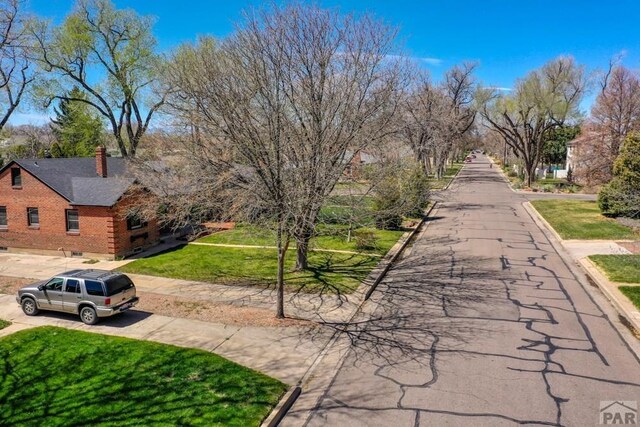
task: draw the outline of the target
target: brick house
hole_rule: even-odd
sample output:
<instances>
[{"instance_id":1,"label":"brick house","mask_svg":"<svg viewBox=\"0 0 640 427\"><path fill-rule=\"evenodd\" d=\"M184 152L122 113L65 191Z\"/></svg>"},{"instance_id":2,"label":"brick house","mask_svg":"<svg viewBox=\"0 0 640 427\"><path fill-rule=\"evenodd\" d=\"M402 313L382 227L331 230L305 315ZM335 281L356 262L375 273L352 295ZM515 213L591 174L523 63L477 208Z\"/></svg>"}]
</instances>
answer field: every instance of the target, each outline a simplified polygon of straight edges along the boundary
<instances>
[{"instance_id":1,"label":"brick house","mask_svg":"<svg viewBox=\"0 0 640 427\"><path fill-rule=\"evenodd\" d=\"M159 239L159 230L155 221L146 222L135 215L136 191L133 187L134 179L127 175L124 159L107 157L104 147L97 147L95 158L24 159L11 161L0 170L0 250L58 255L103 258L123 257L140 251L157 243Z\"/></svg>"}]
</instances>

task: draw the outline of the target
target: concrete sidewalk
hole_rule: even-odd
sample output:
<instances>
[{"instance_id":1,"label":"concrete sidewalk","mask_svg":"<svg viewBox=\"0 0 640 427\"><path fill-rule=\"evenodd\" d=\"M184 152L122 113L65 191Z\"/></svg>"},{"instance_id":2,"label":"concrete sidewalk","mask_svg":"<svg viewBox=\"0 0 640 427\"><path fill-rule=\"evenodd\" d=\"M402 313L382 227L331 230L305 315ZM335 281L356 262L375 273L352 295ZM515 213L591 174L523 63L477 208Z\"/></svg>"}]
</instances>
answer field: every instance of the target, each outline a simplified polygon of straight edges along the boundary
<instances>
[{"instance_id":1,"label":"concrete sidewalk","mask_svg":"<svg viewBox=\"0 0 640 427\"><path fill-rule=\"evenodd\" d=\"M38 255L15 253L0 253L0 276L18 277L31 279L42 280L65 271L76 269L87 269L91 268L109 270L117 268L132 261L133 260L113 261L102 260L92 264L87 264L85 258L78 258Z\"/></svg>"},{"instance_id":2,"label":"concrete sidewalk","mask_svg":"<svg viewBox=\"0 0 640 427\"><path fill-rule=\"evenodd\" d=\"M568 240L562 240L561 242L566 250L577 260L593 255L612 255L631 254L631 252L625 248L619 245L618 241L603 241Z\"/></svg>"},{"instance_id":3,"label":"concrete sidewalk","mask_svg":"<svg viewBox=\"0 0 640 427\"><path fill-rule=\"evenodd\" d=\"M12 325L0 331L0 336L28 328L47 325L144 340L148 340L185 347L196 348L215 353L242 365L255 369L289 384L294 384L301 379L326 344L332 331L318 326L308 327L244 327L162 316L134 310L106 319L93 326L84 325L77 316L61 313L43 312L37 316L30 317L23 314L13 295L0 295L0 318L11 321Z\"/></svg>"}]
</instances>

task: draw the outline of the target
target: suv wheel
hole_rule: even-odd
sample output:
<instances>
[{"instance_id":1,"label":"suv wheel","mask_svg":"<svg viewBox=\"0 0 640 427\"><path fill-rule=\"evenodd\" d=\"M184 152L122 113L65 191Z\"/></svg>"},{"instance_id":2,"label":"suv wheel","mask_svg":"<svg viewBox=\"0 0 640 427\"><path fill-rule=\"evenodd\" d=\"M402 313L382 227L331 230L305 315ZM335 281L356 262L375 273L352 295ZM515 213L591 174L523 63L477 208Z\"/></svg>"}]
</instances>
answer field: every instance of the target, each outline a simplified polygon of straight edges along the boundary
<instances>
[{"instance_id":1,"label":"suv wheel","mask_svg":"<svg viewBox=\"0 0 640 427\"><path fill-rule=\"evenodd\" d=\"M21 306L24 313L28 316L34 316L38 314L39 313L39 309L38 309L35 301L31 298L26 297L22 301Z\"/></svg>"},{"instance_id":2,"label":"suv wheel","mask_svg":"<svg viewBox=\"0 0 640 427\"><path fill-rule=\"evenodd\" d=\"M96 324L98 321L98 317L96 312L93 308L89 306L84 306L80 311L80 315L81 319L85 324L92 325Z\"/></svg>"}]
</instances>

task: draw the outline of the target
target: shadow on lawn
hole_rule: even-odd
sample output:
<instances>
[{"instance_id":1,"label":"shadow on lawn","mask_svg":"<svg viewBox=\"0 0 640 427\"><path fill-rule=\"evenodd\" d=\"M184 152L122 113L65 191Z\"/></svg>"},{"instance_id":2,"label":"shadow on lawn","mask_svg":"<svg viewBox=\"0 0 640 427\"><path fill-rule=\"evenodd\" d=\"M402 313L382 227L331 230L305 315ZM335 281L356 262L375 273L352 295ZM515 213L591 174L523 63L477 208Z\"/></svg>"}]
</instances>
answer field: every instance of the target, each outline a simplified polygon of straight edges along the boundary
<instances>
[{"instance_id":1,"label":"shadow on lawn","mask_svg":"<svg viewBox=\"0 0 640 427\"><path fill-rule=\"evenodd\" d=\"M48 327L19 332L0 341L0 425L201 425L224 424L235 422L257 425L275 403L284 389L284 385L264 376L205 352L146 342L104 336Z\"/></svg>"}]
</instances>

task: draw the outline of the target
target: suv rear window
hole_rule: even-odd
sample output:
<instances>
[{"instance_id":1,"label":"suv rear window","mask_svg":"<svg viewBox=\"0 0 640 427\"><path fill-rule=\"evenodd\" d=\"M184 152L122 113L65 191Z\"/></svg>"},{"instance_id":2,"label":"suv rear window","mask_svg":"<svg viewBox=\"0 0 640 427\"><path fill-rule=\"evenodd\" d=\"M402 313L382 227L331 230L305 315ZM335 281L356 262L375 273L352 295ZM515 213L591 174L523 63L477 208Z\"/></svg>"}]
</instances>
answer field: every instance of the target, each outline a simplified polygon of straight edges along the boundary
<instances>
[{"instance_id":1,"label":"suv rear window","mask_svg":"<svg viewBox=\"0 0 640 427\"><path fill-rule=\"evenodd\" d=\"M104 296L104 291L101 282L90 280L85 280L85 286L87 294L95 296Z\"/></svg>"},{"instance_id":2,"label":"suv rear window","mask_svg":"<svg viewBox=\"0 0 640 427\"><path fill-rule=\"evenodd\" d=\"M134 286L133 282L125 275L120 275L109 279L105 281L107 292L107 296L111 296L121 292Z\"/></svg>"}]
</instances>

